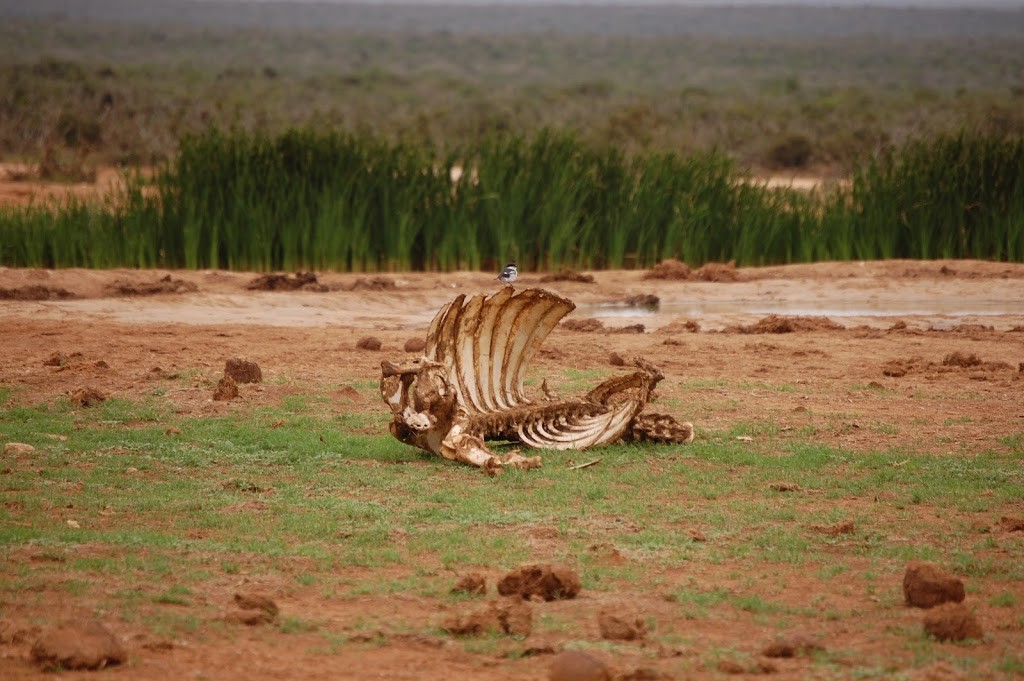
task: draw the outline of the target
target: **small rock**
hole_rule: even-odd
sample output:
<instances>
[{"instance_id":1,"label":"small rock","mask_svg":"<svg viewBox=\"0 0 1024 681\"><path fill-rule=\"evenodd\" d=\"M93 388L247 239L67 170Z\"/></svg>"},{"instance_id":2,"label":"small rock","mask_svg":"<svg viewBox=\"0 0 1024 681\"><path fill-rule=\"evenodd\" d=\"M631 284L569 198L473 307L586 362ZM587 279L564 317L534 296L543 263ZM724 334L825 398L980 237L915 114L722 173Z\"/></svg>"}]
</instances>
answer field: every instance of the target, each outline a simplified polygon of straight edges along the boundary
<instances>
[{"instance_id":1,"label":"small rock","mask_svg":"<svg viewBox=\"0 0 1024 681\"><path fill-rule=\"evenodd\" d=\"M426 341L421 338L411 338L404 343L404 351L408 353L420 353L426 348Z\"/></svg>"},{"instance_id":2,"label":"small rock","mask_svg":"<svg viewBox=\"0 0 1024 681\"><path fill-rule=\"evenodd\" d=\"M928 608L948 602L962 602L965 597L965 590L962 581L950 573L932 564L915 562L908 565L903 582L903 591L906 604L913 607Z\"/></svg>"},{"instance_id":3,"label":"small rock","mask_svg":"<svg viewBox=\"0 0 1024 681\"><path fill-rule=\"evenodd\" d=\"M47 668L60 668L76 670L87 669L95 670L122 663L127 659L125 650L114 635L101 623L94 621L64 623L44 631L31 647L31 656L33 661Z\"/></svg>"},{"instance_id":4,"label":"small rock","mask_svg":"<svg viewBox=\"0 0 1024 681\"><path fill-rule=\"evenodd\" d=\"M943 603L932 608L925 614L923 624L925 632L940 641L959 641L967 639L981 639L984 635L980 624L975 615L961 603Z\"/></svg>"},{"instance_id":5,"label":"small rock","mask_svg":"<svg viewBox=\"0 0 1024 681\"><path fill-rule=\"evenodd\" d=\"M218 401L224 401L233 399L239 397L239 392L237 384L230 376L225 375L221 379L215 389L213 396L213 400Z\"/></svg>"},{"instance_id":6,"label":"small rock","mask_svg":"<svg viewBox=\"0 0 1024 681\"><path fill-rule=\"evenodd\" d=\"M258 383L262 381L262 372L260 367L254 362L237 358L231 358L226 361L224 371L224 375L233 379L237 384L254 383Z\"/></svg>"},{"instance_id":7,"label":"small rock","mask_svg":"<svg viewBox=\"0 0 1024 681\"><path fill-rule=\"evenodd\" d=\"M607 665L602 661L587 653L579 651L565 651L556 656L552 662L548 677L550 681L611 681L612 675Z\"/></svg>"},{"instance_id":8,"label":"small rock","mask_svg":"<svg viewBox=\"0 0 1024 681\"><path fill-rule=\"evenodd\" d=\"M98 389L88 387L80 388L73 391L70 397L70 401L74 406L83 407L89 407L102 402L107 399L106 395Z\"/></svg>"},{"instance_id":9,"label":"small rock","mask_svg":"<svg viewBox=\"0 0 1024 681\"><path fill-rule=\"evenodd\" d=\"M356 346L357 349L372 351L379 351L382 347L382 343L378 338L368 336L362 338L357 341Z\"/></svg>"},{"instance_id":10,"label":"small rock","mask_svg":"<svg viewBox=\"0 0 1024 681\"><path fill-rule=\"evenodd\" d=\"M5 444L3 452L5 456L21 456L29 454L35 451L35 448L31 445L24 443L14 442L10 442Z\"/></svg>"},{"instance_id":11,"label":"small rock","mask_svg":"<svg viewBox=\"0 0 1024 681\"><path fill-rule=\"evenodd\" d=\"M615 640L630 641L642 639L647 635L647 625L642 617L635 615L628 615L607 610L602 610L597 617L602 638L609 640Z\"/></svg>"}]
</instances>

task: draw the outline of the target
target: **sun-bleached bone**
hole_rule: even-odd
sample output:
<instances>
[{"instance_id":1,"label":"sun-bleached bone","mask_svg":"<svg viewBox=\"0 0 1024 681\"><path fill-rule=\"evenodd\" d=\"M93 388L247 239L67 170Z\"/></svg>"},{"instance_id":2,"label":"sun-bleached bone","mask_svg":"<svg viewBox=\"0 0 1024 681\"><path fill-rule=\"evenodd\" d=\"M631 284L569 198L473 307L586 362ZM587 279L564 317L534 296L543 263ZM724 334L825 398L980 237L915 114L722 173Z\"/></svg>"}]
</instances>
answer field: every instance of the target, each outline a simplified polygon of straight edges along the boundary
<instances>
[{"instance_id":1,"label":"sun-bleached bone","mask_svg":"<svg viewBox=\"0 0 1024 681\"><path fill-rule=\"evenodd\" d=\"M558 400L545 387L543 401L535 403L526 396L523 384L527 367L550 332L576 306L570 301L546 290L530 288L516 293L512 287L504 287L494 295L459 296L441 308L430 324L423 358L404 366L382 361L381 395L394 415L389 429L397 439L440 456L483 468L492 473L504 467L529 468L540 467L540 457L523 457L516 451L500 456L486 447L486 440L505 440L540 449L582 449L622 440L687 443L693 440L693 425L677 422L669 415L641 413L663 373L640 357L633 362L638 371L608 379L579 399Z\"/></svg>"}]
</instances>

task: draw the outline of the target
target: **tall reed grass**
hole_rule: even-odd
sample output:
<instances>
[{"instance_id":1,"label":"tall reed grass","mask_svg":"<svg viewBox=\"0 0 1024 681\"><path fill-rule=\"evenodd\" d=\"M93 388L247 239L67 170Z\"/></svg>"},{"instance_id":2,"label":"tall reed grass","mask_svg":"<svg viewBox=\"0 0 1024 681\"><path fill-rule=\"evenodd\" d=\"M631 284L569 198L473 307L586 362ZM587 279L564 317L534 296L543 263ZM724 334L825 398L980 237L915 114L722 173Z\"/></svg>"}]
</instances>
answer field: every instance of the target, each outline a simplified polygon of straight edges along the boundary
<instances>
[{"instance_id":1,"label":"tall reed grass","mask_svg":"<svg viewBox=\"0 0 1024 681\"><path fill-rule=\"evenodd\" d=\"M149 192L136 177L123 194L98 205L77 201L0 209L0 262L12 266L57 267L158 267L217 268L260 271L308 269L346 271L480 269L515 260L528 269L646 267L671 256L693 264L733 260L742 265L876 258L977 258L1024 261L1024 143L1020 140L964 134L911 144L867 162L856 171L851 188L826 195L765 187L745 180L728 158L714 153L687 157L665 151L629 157L616 148L587 146L571 135L547 130L532 138L497 136L473 148L442 156L429 147L352 134L295 129L278 137L215 130L182 140L176 162L158 172Z\"/></svg>"}]
</instances>

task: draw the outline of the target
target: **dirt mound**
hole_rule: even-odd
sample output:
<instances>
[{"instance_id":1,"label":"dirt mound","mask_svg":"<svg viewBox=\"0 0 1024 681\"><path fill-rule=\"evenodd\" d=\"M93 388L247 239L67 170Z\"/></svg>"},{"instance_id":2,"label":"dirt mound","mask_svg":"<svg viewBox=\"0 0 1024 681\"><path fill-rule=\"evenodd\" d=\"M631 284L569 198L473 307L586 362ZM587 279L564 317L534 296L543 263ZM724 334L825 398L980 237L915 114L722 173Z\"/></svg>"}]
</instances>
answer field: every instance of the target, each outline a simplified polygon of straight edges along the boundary
<instances>
[{"instance_id":1,"label":"dirt mound","mask_svg":"<svg viewBox=\"0 0 1024 681\"><path fill-rule=\"evenodd\" d=\"M548 601L559 599L572 599L580 592L581 585L578 573L566 567L540 564L522 566L504 576L497 584L498 592L504 596L518 595L524 599L538 598Z\"/></svg>"},{"instance_id":2,"label":"dirt mound","mask_svg":"<svg viewBox=\"0 0 1024 681\"><path fill-rule=\"evenodd\" d=\"M300 271L293 275L274 273L260 275L245 286L249 290L274 291L285 291L304 290L318 292L327 292L328 288L318 282L317 276L313 273Z\"/></svg>"},{"instance_id":3,"label":"dirt mound","mask_svg":"<svg viewBox=\"0 0 1024 681\"><path fill-rule=\"evenodd\" d=\"M967 639L981 639L984 634L981 626L976 616L961 603L946 603L933 608L924 616L923 625L925 632L940 641L961 641Z\"/></svg>"},{"instance_id":4,"label":"dirt mound","mask_svg":"<svg viewBox=\"0 0 1024 681\"><path fill-rule=\"evenodd\" d=\"M696 333L700 332L701 328L700 324L696 321L692 320L687 320L683 321L674 321L669 324L662 327L657 331L660 333L672 334L677 333Z\"/></svg>"},{"instance_id":5,"label":"dirt mound","mask_svg":"<svg viewBox=\"0 0 1024 681\"><path fill-rule=\"evenodd\" d=\"M476 573L470 573L461 577L452 589L452 593L464 593L472 595L486 595L487 591L486 579L482 574Z\"/></svg>"},{"instance_id":6,"label":"dirt mound","mask_svg":"<svg viewBox=\"0 0 1024 681\"><path fill-rule=\"evenodd\" d=\"M962 602L965 597L964 585L960 579L939 567L932 564L915 562L907 566L903 582L903 591L906 604L914 607L929 608L948 602Z\"/></svg>"},{"instance_id":7,"label":"dirt mound","mask_svg":"<svg viewBox=\"0 0 1024 681\"><path fill-rule=\"evenodd\" d=\"M626 365L626 360L617 352L613 351L609 354L608 363L613 366L617 366L621 367Z\"/></svg>"},{"instance_id":8,"label":"dirt mound","mask_svg":"<svg viewBox=\"0 0 1024 681\"><path fill-rule=\"evenodd\" d=\"M74 390L70 397L70 401L74 406L83 407L89 407L107 400L107 396L100 390L90 387L83 387Z\"/></svg>"},{"instance_id":9,"label":"dirt mound","mask_svg":"<svg viewBox=\"0 0 1024 681\"><path fill-rule=\"evenodd\" d=\"M843 326L826 317L796 316L782 316L773 314L765 317L753 324L726 327L724 333L761 334L775 334L799 332L844 330Z\"/></svg>"},{"instance_id":10,"label":"dirt mound","mask_svg":"<svg viewBox=\"0 0 1024 681\"><path fill-rule=\"evenodd\" d=\"M55 300L63 300L74 299L79 297L63 288L55 288L39 285L31 285L12 289L0 288L0 300L32 301Z\"/></svg>"},{"instance_id":11,"label":"dirt mound","mask_svg":"<svg viewBox=\"0 0 1024 681\"><path fill-rule=\"evenodd\" d=\"M198 286L194 283L179 279L175 279L169 274L155 281L146 283L139 283L121 280L116 280L105 288L107 295L124 296L147 296L164 294L189 293L199 291Z\"/></svg>"},{"instance_id":12,"label":"dirt mound","mask_svg":"<svg viewBox=\"0 0 1024 681\"><path fill-rule=\"evenodd\" d=\"M501 634L527 637L532 631L533 610L531 606L519 599L501 599L487 604L468 613L453 616L441 626L453 635L468 636L475 636L491 634Z\"/></svg>"},{"instance_id":13,"label":"dirt mound","mask_svg":"<svg viewBox=\"0 0 1024 681\"><path fill-rule=\"evenodd\" d=\"M602 321L592 318L584 318L582 319L570 319L561 323L560 327L567 330L581 332L597 332L605 330Z\"/></svg>"},{"instance_id":14,"label":"dirt mound","mask_svg":"<svg viewBox=\"0 0 1024 681\"><path fill-rule=\"evenodd\" d=\"M403 347L404 351L410 353L419 353L423 352L426 346L426 341L422 338L411 338L406 341Z\"/></svg>"},{"instance_id":15,"label":"dirt mound","mask_svg":"<svg viewBox=\"0 0 1024 681\"><path fill-rule=\"evenodd\" d=\"M635 614L624 614L618 611L602 610L598 616L598 623L602 638L609 640L631 641L645 638L647 633L647 626L643 617Z\"/></svg>"},{"instance_id":16,"label":"dirt mound","mask_svg":"<svg viewBox=\"0 0 1024 681\"><path fill-rule=\"evenodd\" d=\"M394 290L397 286L396 282L392 279L381 276L376 276L368 278L358 278L350 285L342 288L342 290L351 291L358 291L362 290L375 291Z\"/></svg>"},{"instance_id":17,"label":"dirt mound","mask_svg":"<svg viewBox=\"0 0 1024 681\"><path fill-rule=\"evenodd\" d=\"M611 681L612 673L606 664L597 658L585 652L570 650L558 654L552 662L548 677L550 681Z\"/></svg>"},{"instance_id":18,"label":"dirt mound","mask_svg":"<svg viewBox=\"0 0 1024 681\"><path fill-rule=\"evenodd\" d=\"M956 351L945 356L941 363L944 366L971 367L980 366L983 362L976 354L966 354Z\"/></svg>"},{"instance_id":19,"label":"dirt mound","mask_svg":"<svg viewBox=\"0 0 1024 681\"><path fill-rule=\"evenodd\" d=\"M54 352L43 362L43 366L51 366L62 367L68 364L69 359L68 355L62 352Z\"/></svg>"},{"instance_id":20,"label":"dirt mound","mask_svg":"<svg viewBox=\"0 0 1024 681\"><path fill-rule=\"evenodd\" d=\"M1016 518L1005 516L1000 518L999 524L1000 528L1007 532L1024 532L1024 518Z\"/></svg>"},{"instance_id":21,"label":"dirt mound","mask_svg":"<svg viewBox=\"0 0 1024 681\"><path fill-rule=\"evenodd\" d=\"M615 328L610 330L611 333L622 334L642 334L646 332L644 324L636 324Z\"/></svg>"},{"instance_id":22,"label":"dirt mound","mask_svg":"<svg viewBox=\"0 0 1024 681\"><path fill-rule=\"evenodd\" d=\"M371 351L379 351L382 347L382 343L380 339L370 336L359 338L356 344L356 349Z\"/></svg>"},{"instance_id":23,"label":"dirt mound","mask_svg":"<svg viewBox=\"0 0 1024 681\"><path fill-rule=\"evenodd\" d=\"M741 279L740 272L736 269L734 260L724 264L720 263L707 263L692 273L692 278L699 281L716 282L735 282Z\"/></svg>"},{"instance_id":24,"label":"dirt mound","mask_svg":"<svg viewBox=\"0 0 1024 681\"><path fill-rule=\"evenodd\" d=\"M214 391L212 398L215 401L227 401L239 397L239 392L237 383L229 375L224 375L220 380Z\"/></svg>"},{"instance_id":25,"label":"dirt mound","mask_svg":"<svg viewBox=\"0 0 1024 681\"><path fill-rule=\"evenodd\" d=\"M675 259L668 259L658 263L641 277L646 280L654 279L661 280L689 280L691 271L688 265Z\"/></svg>"},{"instance_id":26,"label":"dirt mound","mask_svg":"<svg viewBox=\"0 0 1024 681\"><path fill-rule=\"evenodd\" d=\"M545 275L540 278L540 283L563 282L588 283L595 283L594 275L584 274L571 270L566 269L559 272Z\"/></svg>"},{"instance_id":27,"label":"dirt mound","mask_svg":"<svg viewBox=\"0 0 1024 681\"><path fill-rule=\"evenodd\" d=\"M225 364L224 375L229 377L239 384L250 383L258 383L262 381L262 372L260 367L254 362L241 359L236 357L228 359Z\"/></svg>"},{"instance_id":28,"label":"dirt mound","mask_svg":"<svg viewBox=\"0 0 1024 681\"><path fill-rule=\"evenodd\" d=\"M930 371L937 374L953 372L963 369L969 369L986 372L1012 371L1013 367L1009 363L1001 361L985 361L973 353L964 353L955 351L946 355L940 363L928 362L919 356L909 358L890 360L884 363L882 367L882 373L887 376L899 378L913 372ZM987 380L985 374L971 374L971 378L979 380Z\"/></svg>"},{"instance_id":29,"label":"dirt mound","mask_svg":"<svg viewBox=\"0 0 1024 681\"><path fill-rule=\"evenodd\" d=\"M76 670L95 670L123 663L127 658L126 652L115 636L102 624L96 621L66 622L43 632L31 647L31 656L34 662L50 669L62 668Z\"/></svg>"},{"instance_id":30,"label":"dirt mound","mask_svg":"<svg viewBox=\"0 0 1024 681\"><path fill-rule=\"evenodd\" d=\"M818 525L811 526L813 530L828 536L839 536L845 534L853 534L855 531L855 523L851 520L847 520L826 526Z\"/></svg>"}]
</instances>

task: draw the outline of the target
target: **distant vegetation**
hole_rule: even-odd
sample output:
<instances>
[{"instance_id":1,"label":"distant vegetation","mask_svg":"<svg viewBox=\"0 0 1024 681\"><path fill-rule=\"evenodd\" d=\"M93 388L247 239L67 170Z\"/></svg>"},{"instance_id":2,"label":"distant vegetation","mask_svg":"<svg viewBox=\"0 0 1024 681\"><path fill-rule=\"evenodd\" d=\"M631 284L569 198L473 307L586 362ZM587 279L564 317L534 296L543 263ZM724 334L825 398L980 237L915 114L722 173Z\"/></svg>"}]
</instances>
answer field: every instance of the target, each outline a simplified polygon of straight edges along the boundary
<instances>
[{"instance_id":1,"label":"distant vegetation","mask_svg":"<svg viewBox=\"0 0 1024 681\"><path fill-rule=\"evenodd\" d=\"M529 269L646 267L671 256L694 264L729 260L751 265L845 259L910 258L976 258L1024 261L1024 141L962 134L889 151L856 171L850 188L822 194L769 188L743 181L730 160L720 155L643 152L630 157L607 145L591 146L567 134L544 131L529 140L502 134L457 154L440 155L430 147L367 136L304 130L275 137L214 131L184 140L175 163L158 173L153 192L134 182L126 194L102 206L73 201L59 206L0 209L0 264L39 267L175 267L256 270L439 270L492 268L510 257Z\"/></svg>"}]
</instances>

